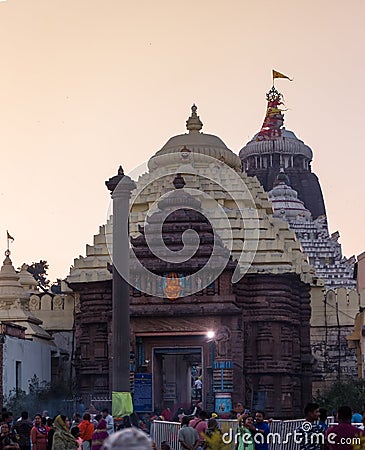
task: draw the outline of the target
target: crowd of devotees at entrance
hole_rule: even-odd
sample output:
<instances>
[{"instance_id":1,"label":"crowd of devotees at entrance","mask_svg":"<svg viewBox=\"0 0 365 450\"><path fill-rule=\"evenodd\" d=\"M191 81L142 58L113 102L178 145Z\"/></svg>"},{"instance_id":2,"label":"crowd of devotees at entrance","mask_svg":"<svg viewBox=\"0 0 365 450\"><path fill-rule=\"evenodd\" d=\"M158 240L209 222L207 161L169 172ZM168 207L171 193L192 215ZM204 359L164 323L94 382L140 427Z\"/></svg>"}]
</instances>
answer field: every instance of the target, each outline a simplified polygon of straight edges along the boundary
<instances>
[{"instance_id":1,"label":"crowd of devotees at entrance","mask_svg":"<svg viewBox=\"0 0 365 450\"><path fill-rule=\"evenodd\" d=\"M333 417L328 418L326 410L315 403L308 403L303 411L304 418L291 434L291 441L284 436L272 432L274 421L266 416L264 411L250 411L244 407L242 403L237 403L228 418L222 419L216 412L208 413L200 408L201 403L196 403L189 412L180 408L173 412L168 408L160 412L139 414L133 413L120 419L114 419L107 408L93 413L85 412L82 416L76 412L71 417L61 414L51 418L47 410L36 414L31 418L26 410L22 412L19 418L13 417L13 413L3 408L1 414L0 450L169 450L219 450L225 448L239 450L269 450L286 443L288 448L293 448L293 442L299 450L355 450L365 448L365 411L356 412L349 406L340 406ZM154 430L157 424L169 424L169 429L176 428L175 439L170 432L156 440ZM231 423L231 430L221 425Z\"/></svg>"}]
</instances>

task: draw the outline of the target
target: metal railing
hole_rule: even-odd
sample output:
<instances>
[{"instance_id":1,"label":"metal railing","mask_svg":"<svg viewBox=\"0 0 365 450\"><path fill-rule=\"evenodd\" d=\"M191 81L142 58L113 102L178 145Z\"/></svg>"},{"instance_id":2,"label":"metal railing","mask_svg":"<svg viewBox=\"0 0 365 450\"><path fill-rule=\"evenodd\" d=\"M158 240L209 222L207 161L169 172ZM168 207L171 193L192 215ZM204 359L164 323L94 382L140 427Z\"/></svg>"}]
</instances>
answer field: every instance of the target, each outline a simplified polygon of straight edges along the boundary
<instances>
[{"instance_id":1,"label":"metal railing","mask_svg":"<svg viewBox=\"0 0 365 450\"><path fill-rule=\"evenodd\" d=\"M268 436L269 450L299 450L299 445L294 438L294 432L299 426L303 424L304 419L297 419L295 420L273 420L269 423L270 429L270 435ZM159 449L162 441L167 441L171 447L171 450L180 450L180 446L178 440L178 433L180 429L180 423L155 420L151 426L151 437ZM238 420L229 420L219 419L218 423L223 435L227 450L235 450L236 435L238 424ZM328 425L334 422L332 417L327 420Z\"/></svg>"}]
</instances>

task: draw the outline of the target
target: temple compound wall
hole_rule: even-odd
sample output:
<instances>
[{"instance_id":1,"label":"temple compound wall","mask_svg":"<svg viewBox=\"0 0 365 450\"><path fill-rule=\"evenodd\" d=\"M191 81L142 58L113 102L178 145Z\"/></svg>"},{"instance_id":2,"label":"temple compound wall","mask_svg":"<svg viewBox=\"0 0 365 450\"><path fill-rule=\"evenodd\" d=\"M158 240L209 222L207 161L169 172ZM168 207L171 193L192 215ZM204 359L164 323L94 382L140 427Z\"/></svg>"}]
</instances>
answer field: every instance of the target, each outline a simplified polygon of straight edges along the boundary
<instances>
[{"instance_id":1,"label":"temple compound wall","mask_svg":"<svg viewBox=\"0 0 365 450\"><path fill-rule=\"evenodd\" d=\"M356 317L363 306L363 299L356 290L341 288L333 290L323 290L319 287L315 288L312 287L311 294L311 306L312 310L311 321L311 346L314 359L313 372L313 396L318 397L336 381L344 380L347 377L351 377L356 378L358 374L358 365L355 348L349 344L349 336L353 333L354 327L354 322Z\"/></svg>"},{"instance_id":2,"label":"temple compound wall","mask_svg":"<svg viewBox=\"0 0 365 450\"><path fill-rule=\"evenodd\" d=\"M42 321L42 327L52 338L54 343L52 351L52 362L51 360L52 374L51 379L54 381L65 380L71 380L75 375L72 368L72 361L74 345L74 325L75 303L77 299L75 294L70 292L57 295L46 293L42 293L32 294L29 299L29 309L33 315ZM71 291L64 284L63 289Z\"/></svg>"}]
</instances>

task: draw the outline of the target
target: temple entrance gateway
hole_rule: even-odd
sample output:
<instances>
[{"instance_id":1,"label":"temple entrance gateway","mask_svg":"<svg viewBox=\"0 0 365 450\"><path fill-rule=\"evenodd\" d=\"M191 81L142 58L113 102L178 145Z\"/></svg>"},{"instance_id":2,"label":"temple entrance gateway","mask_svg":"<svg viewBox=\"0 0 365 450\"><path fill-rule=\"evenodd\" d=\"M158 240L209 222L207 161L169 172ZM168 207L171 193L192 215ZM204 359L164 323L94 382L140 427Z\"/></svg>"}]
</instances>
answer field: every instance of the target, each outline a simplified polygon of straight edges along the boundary
<instances>
[{"instance_id":1,"label":"temple entrance gateway","mask_svg":"<svg viewBox=\"0 0 365 450\"><path fill-rule=\"evenodd\" d=\"M192 401L196 398L196 393L194 387L194 381L201 375L202 369L202 347L175 347L171 348L165 347L155 347L153 350L153 362L152 366L153 376L153 402L156 408L161 409L170 408L173 412L179 407L183 407L186 411L191 407Z\"/></svg>"}]
</instances>

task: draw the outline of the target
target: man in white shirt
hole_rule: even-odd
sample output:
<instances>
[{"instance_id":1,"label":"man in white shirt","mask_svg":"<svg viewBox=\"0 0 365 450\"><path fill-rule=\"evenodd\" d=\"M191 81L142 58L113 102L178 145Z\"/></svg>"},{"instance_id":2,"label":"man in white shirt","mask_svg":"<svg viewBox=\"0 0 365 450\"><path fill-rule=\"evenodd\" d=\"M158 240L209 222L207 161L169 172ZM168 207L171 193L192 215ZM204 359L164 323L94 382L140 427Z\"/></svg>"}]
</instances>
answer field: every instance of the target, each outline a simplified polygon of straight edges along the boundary
<instances>
[{"instance_id":1,"label":"man in white shirt","mask_svg":"<svg viewBox=\"0 0 365 450\"><path fill-rule=\"evenodd\" d=\"M112 416L109 413L108 408L107 410L106 408L102 410L102 415L106 422L106 428L109 435L111 435L114 431L114 420Z\"/></svg>"}]
</instances>

